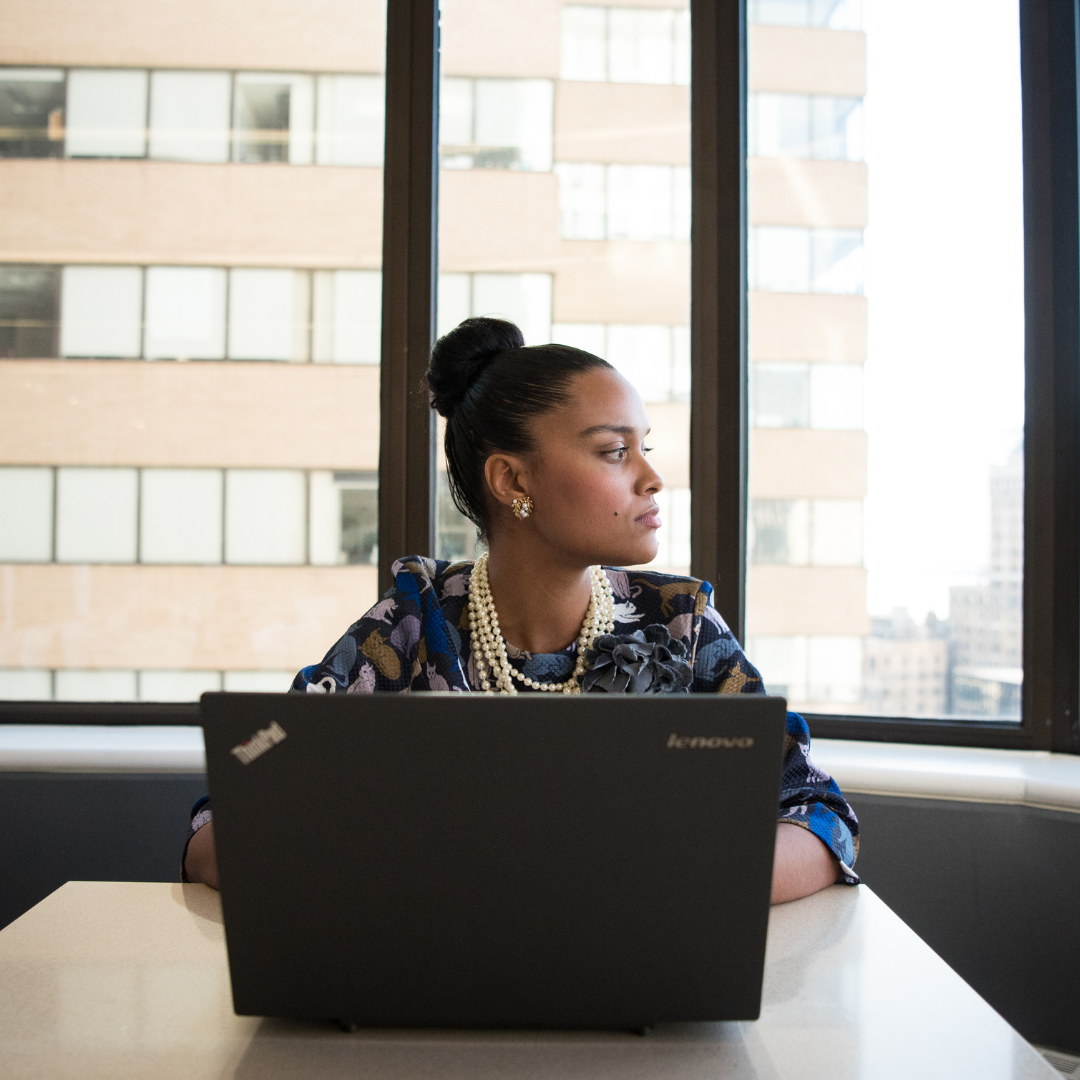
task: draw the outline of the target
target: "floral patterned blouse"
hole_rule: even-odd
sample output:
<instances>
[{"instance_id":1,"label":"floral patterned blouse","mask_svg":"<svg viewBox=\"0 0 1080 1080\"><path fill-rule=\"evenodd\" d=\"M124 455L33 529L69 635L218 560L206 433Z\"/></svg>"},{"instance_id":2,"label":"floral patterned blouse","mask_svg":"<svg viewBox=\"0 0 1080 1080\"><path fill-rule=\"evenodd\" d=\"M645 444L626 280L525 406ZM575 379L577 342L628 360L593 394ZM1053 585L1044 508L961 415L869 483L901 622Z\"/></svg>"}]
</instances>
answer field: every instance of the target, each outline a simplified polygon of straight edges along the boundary
<instances>
[{"instance_id":1,"label":"floral patterned blouse","mask_svg":"<svg viewBox=\"0 0 1080 1080\"><path fill-rule=\"evenodd\" d=\"M298 672L291 692L344 693L431 691L473 692L479 686L468 626L468 589L472 562L451 563L412 555L398 560L393 567L395 586L346 632L321 661ZM713 605L713 588L704 580L606 567L615 598L615 634L627 634L658 622L685 645L694 677L689 689L693 693L765 693L762 679ZM836 856L848 884L859 883L853 868L858 849L858 820L834 781L810 761L810 733L802 717L789 711L778 819L807 829L820 838ZM573 673L577 645L555 654L529 654L506 643L509 662L530 679L545 682L563 681ZM192 831L211 819L206 801L201 799L192 812Z\"/></svg>"}]
</instances>

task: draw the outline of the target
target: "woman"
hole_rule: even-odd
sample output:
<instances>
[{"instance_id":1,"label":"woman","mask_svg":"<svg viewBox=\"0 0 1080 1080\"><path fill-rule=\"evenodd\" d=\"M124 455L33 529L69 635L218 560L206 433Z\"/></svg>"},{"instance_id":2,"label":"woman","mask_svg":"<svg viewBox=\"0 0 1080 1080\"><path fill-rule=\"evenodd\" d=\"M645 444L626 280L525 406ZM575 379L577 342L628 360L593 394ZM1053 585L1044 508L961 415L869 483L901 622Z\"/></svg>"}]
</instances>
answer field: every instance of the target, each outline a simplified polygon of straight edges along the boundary
<instances>
[{"instance_id":1,"label":"woman","mask_svg":"<svg viewBox=\"0 0 1080 1080\"><path fill-rule=\"evenodd\" d=\"M660 523L655 496L664 483L647 459L648 419L639 394L607 362L591 354L559 344L526 348L517 326L497 319L473 317L437 342L427 376L433 405L447 421L445 443L451 491L458 508L475 523L489 550L474 563L451 564L422 557L405 557L394 564L395 586L341 638L321 663L303 669L294 680L293 692L324 693L391 691L763 693L762 681L712 604L712 586L699 580L610 567L647 564L657 555ZM834 782L808 759L809 735L803 718L789 713L772 891L774 904L808 895L838 881L853 883L859 823ZM202 803L195 808L184 867L187 879L218 885L210 812Z\"/></svg>"}]
</instances>

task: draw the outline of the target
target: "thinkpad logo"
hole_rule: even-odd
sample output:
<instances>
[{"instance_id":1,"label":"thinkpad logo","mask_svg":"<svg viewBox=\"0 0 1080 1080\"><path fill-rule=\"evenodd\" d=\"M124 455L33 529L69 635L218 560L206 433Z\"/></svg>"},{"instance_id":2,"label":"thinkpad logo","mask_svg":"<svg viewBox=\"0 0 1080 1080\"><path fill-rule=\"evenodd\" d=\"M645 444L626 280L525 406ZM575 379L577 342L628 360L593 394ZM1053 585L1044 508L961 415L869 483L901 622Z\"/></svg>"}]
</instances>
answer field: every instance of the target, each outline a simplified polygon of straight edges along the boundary
<instances>
[{"instance_id":1,"label":"thinkpad logo","mask_svg":"<svg viewBox=\"0 0 1080 1080\"><path fill-rule=\"evenodd\" d=\"M682 736L672 733L667 743L667 748L682 749L744 749L752 747L754 743L753 738L747 736L731 738L723 737L710 737L698 736L690 737Z\"/></svg>"},{"instance_id":2,"label":"thinkpad logo","mask_svg":"<svg viewBox=\"0 0 1080 1080\"><path fill-rule=\"evenodd\" d=\"M269 727L259 730L247 740L233 747L230 752L244 765L248 765L271 748L281 742L287 737L286 733L275 720Z\"/></svg>"}]
</instances>

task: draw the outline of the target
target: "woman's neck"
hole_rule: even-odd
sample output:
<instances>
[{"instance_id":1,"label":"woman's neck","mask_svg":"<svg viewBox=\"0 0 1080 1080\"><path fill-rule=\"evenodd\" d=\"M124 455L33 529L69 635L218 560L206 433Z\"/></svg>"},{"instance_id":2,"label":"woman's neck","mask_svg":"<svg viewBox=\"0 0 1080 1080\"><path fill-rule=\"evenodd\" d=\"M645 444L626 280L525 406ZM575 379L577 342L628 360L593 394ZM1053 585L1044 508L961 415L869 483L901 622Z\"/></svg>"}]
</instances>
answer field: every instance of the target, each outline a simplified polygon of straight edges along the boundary
<instances>
[{"instance_id":1,"label":"woman's neck","mask_svg":"<svg viewBox=\"0 0 1080 1080\"><path fill-rule=\"evenodd\" d=\"M591 582L588 567L574 567L552 560L550 553L530 550L530 545L501 544L493 537L490 548L488 572L491 591L503 637L508 643L532 653L553 653L563 650L579 637L591 594Z\"/></svg>"}]
</instances>

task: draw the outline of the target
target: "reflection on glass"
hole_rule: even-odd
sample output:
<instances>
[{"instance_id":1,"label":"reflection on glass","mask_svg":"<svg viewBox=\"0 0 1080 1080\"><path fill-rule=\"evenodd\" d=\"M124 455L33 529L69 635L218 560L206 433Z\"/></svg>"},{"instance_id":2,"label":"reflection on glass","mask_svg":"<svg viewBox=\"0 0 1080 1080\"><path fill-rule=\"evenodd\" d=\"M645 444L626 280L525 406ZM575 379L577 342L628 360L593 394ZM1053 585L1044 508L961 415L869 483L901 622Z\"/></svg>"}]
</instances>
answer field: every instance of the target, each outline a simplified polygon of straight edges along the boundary
<instances>
[{"instance_id":1,"label":"reflection on glass","mask_svg":"<svg viewBox=\"0 0 1080 1080\"><path fill-rule=\"evenodd\" d=\"M143 275L139 267L65 266L62 273L60 352L65 357L109 358L134 358L142 355L142 327Z\"/></svg>"},{"instance_id":2,"label":"reflection on glass","mask_svg":"<svg viewBox=\"0 0 1080 1080\"><path fill-rule=\"evenodd\" d=\"M150 126L149 157L186 161L223 163L229 160L229 114L232 79L227 72L194 72L156 71L151 73L150 92Z\"/></svg>"},{"instance_id":3,"label":"reflection on glass","mask_svg":"<svg viewBox=\"0 0 1080 1080\"><path fill-rule=\"evenodd\" d=\"M68 73L67 93L66 153L68 157L142 157L146 152L147 72L143 70L108 70L74 69Z\"/></svg>"},{"instance_id":4,"label":"reflection on glass","mask_svg":"<svg viewBox=\"0 0 1080 1080\"><path fill-rule=\"evenodd\" d=\"M983 9L973 22L965 5L949 1L937 6L932 40L911 21L908 7L887 0L753 0L750 84L750 469L748 647L769 688L786 694L797 709L923 717L1018 719L1022 678L1023 330L1019 46L1016 2ZM966 118L962 131L940 110L943 99Z\"/></svg>"}]
</instances>

